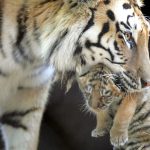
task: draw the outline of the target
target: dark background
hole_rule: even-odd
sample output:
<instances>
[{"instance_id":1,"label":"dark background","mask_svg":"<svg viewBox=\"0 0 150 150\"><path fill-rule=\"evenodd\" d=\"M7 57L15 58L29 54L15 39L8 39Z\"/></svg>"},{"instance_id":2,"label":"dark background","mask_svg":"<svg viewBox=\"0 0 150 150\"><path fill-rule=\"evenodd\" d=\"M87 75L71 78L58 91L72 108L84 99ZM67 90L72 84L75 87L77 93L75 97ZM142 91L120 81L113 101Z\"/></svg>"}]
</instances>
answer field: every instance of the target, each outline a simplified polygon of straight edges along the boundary
<instances>
[{"instance_id":1,"label":"dark background","mask_svg":"<svg viewBox=\"0 0 150 150\"><path fill-rule=\"evenodd\" d=\"M109 138L108 135L104 137L100 138L92 138L91 136L91 132L95 127L96 123L94 115L91 114L86 111L84 111L84 103L83 98L78 88L78 84L75 84L69 92L70 93L65 94L63 88L58 84L57 84L54 91L52 93L53 96L51 96L49 103L42 122L40 138L39 150L112 150L112 148L109 142ZM142 8L142 10L145 16L146 16L150 15L150 7L148 3L148 0L146 0L145 3L145 7Z\"/></svg>"}]
</instances>

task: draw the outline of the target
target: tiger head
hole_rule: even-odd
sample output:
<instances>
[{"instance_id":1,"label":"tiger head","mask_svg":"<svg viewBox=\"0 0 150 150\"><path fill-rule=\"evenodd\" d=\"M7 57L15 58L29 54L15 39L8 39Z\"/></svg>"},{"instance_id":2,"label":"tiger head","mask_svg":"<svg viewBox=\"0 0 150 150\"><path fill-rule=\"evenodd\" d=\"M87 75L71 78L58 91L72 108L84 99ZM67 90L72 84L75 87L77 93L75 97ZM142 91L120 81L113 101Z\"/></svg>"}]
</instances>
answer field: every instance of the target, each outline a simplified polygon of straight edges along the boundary
<instances>
[{"instance_id":1,"label":"tiger head","mask_svg":"<svg viewBox=\"0 0 150 150\"><path fill-rule=\"evenodd\" d=\"M106 66L102 64L98 64L98 65L92 67L89 72L87 72L81 76L77 78L78 84L81 91L83 95L86 102L86 106L88 106L88 110L89 109L94 112L98 112L103 109L107 109L114 101L120 101L123 97L125 93L121 92L119 88L114 84L113 77L110 70Z\"/></svg>"},{"instance_id":2,"label":"tiger head","mask_svg":"<svg viewBox=\"0 0 150 150\"><path fill-rule=\"evenodd\" d=\"M76 45L77 45L74 54L80 56L79 61L82 67L85 68L94 65L98 63L103 63L113 71L117 78L124 88L124 90L129 91L133 90L137 88L138 84L140 84L139 77L146 81L150 81L150 73L149 69L150 63L148 51L149 29L149 25L147 21L144 17L140 9L142 2L138 0L100 0L94 8L88 7L90 16L84 29L81 34ZM81 11L82 13L87 9ZM91 6L94 4L92 2Z\"/></svg>"},{"instance_id":3,"label":"tiger head","mask_svg":"<svg viewBox=\"0 0 150 150\"><path fill-rule=\"evenodd\" d=\"M139 84L140 84L139 79L140 78L147 82L150 81L150 73L149 69L150 63L148 50L149 30L149 24L143 15L140 9L142 5L142 1L138 0L62 0L48 1L42 0L44 6L46 5L50 6L48 15L50 15L49 22L46 27L44 25L44 36L46 40L43 44L45 48L49 51L47 56L50 58L50 63L55 65L56 69L63 72L63 75L67 71L76 74L76 72L81 75L84 71L89 70L91 66L101 63L107 66L115 74L116 78L122 85L126 91L130 91L136 89ZM50 31L45 29L49 29L50 27ZM45 49L43 52L47 52ZM38 13L34 15L37 16ZM45 18L47 19L47 15Z\"/></svg>"}]
</instances>

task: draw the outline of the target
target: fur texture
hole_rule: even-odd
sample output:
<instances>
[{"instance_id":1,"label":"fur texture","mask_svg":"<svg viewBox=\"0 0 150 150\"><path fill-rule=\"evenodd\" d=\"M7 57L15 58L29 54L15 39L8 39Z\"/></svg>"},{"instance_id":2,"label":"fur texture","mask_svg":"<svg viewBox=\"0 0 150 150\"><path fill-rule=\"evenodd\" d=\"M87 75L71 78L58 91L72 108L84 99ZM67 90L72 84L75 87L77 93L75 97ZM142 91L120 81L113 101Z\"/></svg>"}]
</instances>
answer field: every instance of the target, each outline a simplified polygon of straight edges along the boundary
<instances>
[{"instance_id":1,"label":"fur texture","mask_svg":"<svg viewBox=\"0 0 150 150\"><path fill-rule=\"evenodd\" d=\"M138 85L138 80L133 80L133 78L138 73L145 80L149 80L150 76L147 67L150 63L147 55L148 51L146 42L144 49L137 49L137 43L138 33L141 32L143 21L146 21L141 12L137 0L52 0L0 0L0 118L3 143L3 150L37 150L39 129L43 113L47 102L47 98L56 74L68 75L67 80L68 80L74 77L76 73L82 74L85 70L89 70L90 67L98 63L103 63L113 71L118 76L123 87L128 91L135 90ZM137 59L141 64L137 64ZM135 61L129 61L134 58ZM130 34L130 38L126 36Z\"/></svg>"},{"instance_id":2,"label":"fur texture","mask_svg":"<svg viewBox=\"0 0 150 150\"><path fill-rule=\"evenodd\" d=\"M136 113L139 109L140 108L144 110L147 115L147 119L149 118L149 114L148 116L149 111L147 109L147 113L142 107L144 103L148 105L149 103L150 92L150 88L144 88L141 90L137 90L137 92L131 93L127 93L121 92L121 90L115 85L113 75L112 75L110 70L105 66L101 64L96 66L95 66L86 74L78 78L78 80L79 86L85 98L88 109L96 114L97 122L96 128L92 131L92 136L95 137L104 136L108 131L110 134L110 138L111 142L115 149L119 149L121 148L126 150L130 149L132 150L135 146L137 150L138 149L142 146L148 149L149 148L149 139L150 135L149 134L144 137L148 139L145 143L144 138L138 137L141 139L133 139L134 135L129 134L130 132L130 127L132 127L134 123L136 122L132 123L135 118L140 114L136 114ZM137 123L135 129L137 128L142 131L148 132L150 128L150 127L147 123L147 128L143 128L142 125L144 122L140 125L136 119ZM131 143L132 140L134 140L134 144L130 146L128 143ZM137 140L140 140L141 145L136 145L139 141ZM141 122L144 121L148 122L145 118L143 121L141 117ZM129 128L129 132L128 134L128 130ZM133 133L136 134L136 132Z\"/></svg>"}]
</instances>

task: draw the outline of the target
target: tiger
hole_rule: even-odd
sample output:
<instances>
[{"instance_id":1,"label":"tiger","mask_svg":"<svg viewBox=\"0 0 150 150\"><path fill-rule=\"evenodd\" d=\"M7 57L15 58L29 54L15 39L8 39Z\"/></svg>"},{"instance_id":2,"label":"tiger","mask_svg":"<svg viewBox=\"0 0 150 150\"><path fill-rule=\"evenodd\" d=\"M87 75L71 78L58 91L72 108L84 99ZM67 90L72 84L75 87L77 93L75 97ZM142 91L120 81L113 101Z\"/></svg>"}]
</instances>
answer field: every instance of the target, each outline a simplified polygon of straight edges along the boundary
<instances>
[{"instance_id":1,"label":"tiger","mask_svg":"<svg viewBox=\"0 0 150 150\"><path fill-rule=\"evenodd\" d=\"M103 136L110 131L110 139L111 143L114 147L115 150L121 147L126 150L134 150L134 146L140 141L139 145L135 147L135 150L139 150L142 146L148 150L150 147L149 143L150 141L150 133L148 134L149 129L150 131L150 125L147 120L148 125L146 129L141 127L142 124L144 124L145 120L140 120L141 124L138 123L139 120L137 118L135 124L137 123L137 125L133 127L131 121L134 120L137 115L136 113L143 104L144 103L149 103L150 93L150 88L148 87L141 90L137 90L136 92L132 93L126 93L121 91L121 87L116 86L112 76L111 71L107 67L102 64L99 64L93 67L92 67L90 71L83 75L78 77L78 84L86 102L87 109L94 113L96 116L97 124L96 122L96 127L91 133L91 137L99 137ZM142 130L146 133L147 131L147 136L145 135L143 140L143 135L136 137L137 139L133 138L135 133L133 135L129 134L128 138L128 128L130 129L130 125L133 129L139 128L137 129ZM147 117L149 118L149 110L147 109L143 112L147 113L141 115L148 115ZM127 143L131 143L132 139L135 143L130 147ZM145 143L144 139L148 139ZM126 146L123 145L127 144ZM144 109L146 108L141 108Z\"/></svg>"},{"instance_id":2,"label":"tiger","mask_svg":"<svg viewBox=\"0 0 150 150\"><path fill-rule=\"evenodd\" d=\"M148 84L150 79L148 51L148 40L143 49L137 50L138 40L138 33L142 32L143 21L149 31L149 24L140 10L143 4L141 0L0 0L0 142L0 148L3 150L36 150L38 146L39 133L42 117L48 101L48 97L53 89L53 85L57 79L57 75L61 74L61 80L67 73L67 80L77 79L75 75L82 74L93 66L100 63L105 65L110 68L126 91L134 91L140 83L136 78L137 73Z\"/></svg>"}]
</instances>

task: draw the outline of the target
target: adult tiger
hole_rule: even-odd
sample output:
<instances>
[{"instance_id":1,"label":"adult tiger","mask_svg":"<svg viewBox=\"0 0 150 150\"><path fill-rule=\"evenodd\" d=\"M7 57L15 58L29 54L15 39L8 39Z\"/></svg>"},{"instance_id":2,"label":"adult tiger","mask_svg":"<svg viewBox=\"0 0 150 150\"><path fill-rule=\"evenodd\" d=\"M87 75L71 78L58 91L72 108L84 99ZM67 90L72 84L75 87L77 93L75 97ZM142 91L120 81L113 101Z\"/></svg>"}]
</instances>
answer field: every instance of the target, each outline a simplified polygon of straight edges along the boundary
<instances>
[{"instance_id":1,"label":"adult tiger","mask_svg":"<svg viewBox=\"0 0 150 150\"><path fill-rule=\"evenodd\" d=\"M0 132L1 142L1 149L6 150L33 150L37 149L38 138L40 123L47 100L48 92L52 86L51 86L56 72L62 72L62 74L69 73L69 78L76 74L76 72L80 73L89 68L89 67L98 63L103 63L113 71L118 76L121 83L127 91L134 90L139 82L134 79L137 73L146 81L150 80L148 50L148 42L146 42L145 49L139 51L136 49L137 45L137 37L139 32L141 32L143 22L147 23L140 10L141 1L137 0L17 0L13 1L7 0L0 0L0 86L0 118L1 128Z\"/></svg>"}]
</instances>

